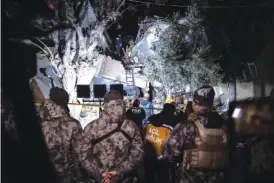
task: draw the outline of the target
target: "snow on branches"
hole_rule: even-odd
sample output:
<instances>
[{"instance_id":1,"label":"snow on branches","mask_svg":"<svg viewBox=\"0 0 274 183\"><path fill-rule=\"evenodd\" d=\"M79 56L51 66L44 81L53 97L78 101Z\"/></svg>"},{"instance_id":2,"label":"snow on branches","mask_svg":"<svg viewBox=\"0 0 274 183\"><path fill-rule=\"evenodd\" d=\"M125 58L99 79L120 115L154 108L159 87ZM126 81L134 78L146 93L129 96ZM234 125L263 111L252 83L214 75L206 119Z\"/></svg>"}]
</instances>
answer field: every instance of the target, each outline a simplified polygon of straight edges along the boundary
<instances>
[{"instance_id":1,"label":"snow on branches","mask_svg":"<svg viewBox=\"0 0 274 183\"><path fill-rule=\"evenodd\" d=\"M56 17L52 20L38 19L33 23L40 29L45 29L49 39L53 40L55 43L55 48L48 48L48 56L50 61L55 68L65 90L69 93L71 102L76 100L76 85L79 80L79 77L83 78L83 73L95 73L94 70L100 51L108 48L108 42L106 34L106 29L109 23L116 20L121 14L120 12L124 5L125 0L97 0L93 1L89 0L78 0L74 1L70 0L48 0L55 8Z\"/></svg>"},{"instance_id":2,"label":"snow on branches","mask_svg":"<svg viewBox=\"0 0 274 183\"><path fill-rule=\"evenodd\" d=\"M143 72L152 83L155 80L161 83L164 89L166 94L171 94L179 91L183 91L190 87L193 90L203 84L208 84L215 85L221 81L222 77L220 73L221 70L219 65L213 62L214 61L210 54L210 45L208 45L207 36L202 25L203 21L203 18L199 12L197 5L194 4L188 8L186 15L182 18L177 14L173 15L173 19L153 19L154 23L146 30L143 36L133 49L133 57L137 57L139 61L145 66Z\"/></svg>"},{"instance_id":3,"label":"snow on branches","mask_svg":"<svg viewBox=\"0 0 274 183\"><path fill-rule=\"evenodd\" d=\"M120 15L121 17L121 9L125 4L125 0L94 0L92 1L90 0L92 7L94 7L94 10L97 16L99 21L115 21Z\"/></svg>"}]
</instances>

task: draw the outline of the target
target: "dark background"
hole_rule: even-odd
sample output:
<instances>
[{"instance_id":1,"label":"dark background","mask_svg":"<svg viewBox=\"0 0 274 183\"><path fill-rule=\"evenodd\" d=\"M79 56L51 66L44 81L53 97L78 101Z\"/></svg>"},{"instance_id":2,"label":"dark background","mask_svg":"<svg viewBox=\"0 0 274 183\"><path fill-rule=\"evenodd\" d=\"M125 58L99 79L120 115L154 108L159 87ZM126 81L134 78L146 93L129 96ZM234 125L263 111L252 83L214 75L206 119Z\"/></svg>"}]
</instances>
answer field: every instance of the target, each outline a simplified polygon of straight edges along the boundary
<instances>
[{"instance_id":1,"label":"dark background","mask_svg":"<svg viewBox=\"0 0 274 183\"><path fill-rule=\"evenodd\" d=\"M274 0L208 0L207 2L209 7L200 9L205 16L205 21L206 29L212 50L212 54L217 56L219 62L225 72L229 74L237 68L240 68L242 62L254 62L260 53L274 36ZM147 16L153 16L155 15L164 17L168 16L172 16L174 12L180 12L183 16L187 8L183 7L172 7L167 5L181 5L183 6L191 4L189 0L185 1L181 0L171 0L166 3L166 6L150 5L149 7L145 5L147 4L127 2L136 5L137 11L136 13L125 11L121 19L118 21L122 28L117 30L118 23L115 23L107 30L114 44L117 35L121 34L124 41L128 40L127 38L131 36L135 40L139 27L137 22ZM150 0L140 0L147 3Z\"/></svg>"}]
</instances>

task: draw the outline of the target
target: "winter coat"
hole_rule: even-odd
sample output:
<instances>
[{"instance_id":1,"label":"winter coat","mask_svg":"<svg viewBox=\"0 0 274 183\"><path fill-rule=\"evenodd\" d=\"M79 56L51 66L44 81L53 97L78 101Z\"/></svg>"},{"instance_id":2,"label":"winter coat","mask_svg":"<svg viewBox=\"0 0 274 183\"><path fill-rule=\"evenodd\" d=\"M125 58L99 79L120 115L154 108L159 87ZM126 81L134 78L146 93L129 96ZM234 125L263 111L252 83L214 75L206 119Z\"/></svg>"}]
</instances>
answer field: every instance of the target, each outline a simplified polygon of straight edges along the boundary
<instances>
[{"instance_id":1,"label":"winter coat","mask_svg":"<svg viewBox=\"0 0 274 183\"><path fill-rule=\"evenodd\" d=\"M174 115L174 113L172 113L165 111L163 111L158 114L153 115L149 117L144 129L145 133L145 139L152 142L153 145L155 149L157 157L158 156L160 156L160 150L162 143L163 145L167 137L171 132L176 123L176 119Z\"/></svg>"},{"instance_id":2,"label":"winter coat","mask_svg":"<svg viewBox=\"0 0 274 183\"><path fill-rule=\"evenodd\" d=\"M175 162L180 163L177 173L178 177L176 182L181 183L220 183L224 182L224 172L204 171L199 170L190 168L191 169L183 169L182 165L184 149L195 149L195 138L198 134L198 130L193 122L197 120L202 124L203 124L205 128L221 128L223 124L221 117L217 113L209 111L205 112L204 110L200 112L190 116L186 122L178 124L173 130L163 146L162 151L162 158L170 162Z\"/></svg>"},{"instance_id":3,"label":"winter coat","mask_svg":"<svg viewBox=\"0 0 274 183\"><path fill-rule=\"evenodd\" d=\"M149 123L153 124L154 126L158 126L167 125L172 127L172 128L176 126L177 122L177 119L175 113L171 111L164 110L159 113L154 115L153 115L148 118Z\"/></svg>"},{"instance_id":4,"label":"winter coat","mask_svg":"<svg viewBox=\"0 0 274 183\"><path fill-rule=\"evenodd\" d=\"M132 121L125 118L125 114L126 108L125 104L123 100L113 100L109 102L104 104L104 109L98 119L90 123L85 127L84 132L85 137L89 143L93 145L93 149L90 153L90 161L94 160L97 164L97 171L93 173L93 178L96 179L96 182L100 182L100 176L103 172L112 170L117 171L118 175L116 176L121 180L123 180L131 174L141 164L144 154L142 137L141 136L137 125ZM120 129L115 132L113 131L116 129Z\"/></svg>"},{"instance_id":5,"label":"winter coat","mask_svg":"<svg viewBox=\"0 0 274 183\"><path fill-rule=\"evenodd\" d=\"M140 106L140 107L144 108L146 115L146 117L143 121L143 126L144 126L148 119L153 113L153 106L152 102L148 101L150 100L144 99L142 101L141 99Z\"/></svg>"},{"instance_id":6,"label":"winter coat","mask_svg":"<svg viewBox=\"0 0 274 183\"><path fill-rule=\"evenodd\" d=\"M164 107L163 111L158 114L150 116L145 126L145 159L145 166L146 178L146 182L168 183L171 182L170 178L175 174L170 164L157 159L161 157L161 150L162 146L167 138L171 133L176 121L174 114L175 108L171 110L172 104L166 104L170 106Z\"/></svg>"},{"instance_id":7,"label":"winter coat","mask_svg":"<svg viewBox=\"0 0 274 183\"><path fill-rule=\"evenodd\" d=\"M146 117L146 114L144 109L139 107L133 107L129 109L128 109L126 114L127 118L128 119L134 121L139 128L141 132L142 135L143 128L142 123L142 119L143 121Z\"/></svg>"},{"instance_id":8,"label":"winter coat","mask_svg":"<svg viewBox=\"0 0 274 183\"><path fill-rule=\"evenodd\" d=\"M81 148L78 143L82 136L82 129L78 121L71 117L69 115L62 107L47 99L44 104L40 109L40 116L42 120L42 129L49 152L51 160L54 165L59 177L59 182L66 183L77 182L81 179L80 170L80 162L77 157L81 150Z\"/></svg>"}]
</instances>

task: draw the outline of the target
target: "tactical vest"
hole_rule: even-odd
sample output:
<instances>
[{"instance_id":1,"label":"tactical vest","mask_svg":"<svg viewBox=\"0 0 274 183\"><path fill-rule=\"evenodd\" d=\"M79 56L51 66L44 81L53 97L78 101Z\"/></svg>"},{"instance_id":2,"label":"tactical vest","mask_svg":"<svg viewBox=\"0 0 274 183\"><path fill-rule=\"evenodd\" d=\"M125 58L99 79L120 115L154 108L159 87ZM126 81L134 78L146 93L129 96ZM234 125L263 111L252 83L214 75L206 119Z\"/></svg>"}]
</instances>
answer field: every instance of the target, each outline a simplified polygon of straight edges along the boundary
<instances>
[{"instance_id":1,"label":"tactical vest","mask_svg":"<svg viewBox=\"0 0 274 183\"><path fill-rule=\"evenodd\" d=\"M161 148L169 134L171 133L172 129L172 127L167 125L163 125L159 127L157 127L149 123L148 123L145 128L145 139L149 141L152 145L155 151L157 157L159 157L161 154Z\"/></svg>"},{"instance_id":2,"label":"tactical vest","mask_svg":"<svg viewBox=\"0 0 274 183\"><path fill-rule=\"evenodd\" d=\"M197 136L195 138L195 149L184 149L183 161L182 165L184 169L194 168L203 170L222 171L226 166L228 162L228 137L223 127L217 129L209 128L205 128L199 121L195 120L194 123L198 130Z\"/></svg>"}]
</instances>

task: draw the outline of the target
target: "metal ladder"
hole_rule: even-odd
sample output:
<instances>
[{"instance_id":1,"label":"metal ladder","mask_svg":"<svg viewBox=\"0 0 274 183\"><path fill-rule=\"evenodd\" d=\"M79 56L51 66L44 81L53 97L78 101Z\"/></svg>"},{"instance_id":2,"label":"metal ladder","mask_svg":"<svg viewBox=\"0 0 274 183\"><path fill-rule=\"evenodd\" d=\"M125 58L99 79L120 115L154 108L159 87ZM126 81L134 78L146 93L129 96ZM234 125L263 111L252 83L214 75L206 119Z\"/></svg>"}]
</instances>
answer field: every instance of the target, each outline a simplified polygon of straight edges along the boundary
<instances>
[{"instance_id":1,"label":"metal ladder","mask_svg":"<svg viewBox=\"0 0 274 183\"><path fill-rule=\"evenodd\" d=\"M130 86L135 86L134 73L133 69L131 68L125 68L126 76L126 83Z\"/></svg>"}]
</instances>

